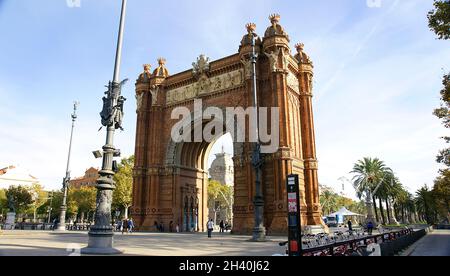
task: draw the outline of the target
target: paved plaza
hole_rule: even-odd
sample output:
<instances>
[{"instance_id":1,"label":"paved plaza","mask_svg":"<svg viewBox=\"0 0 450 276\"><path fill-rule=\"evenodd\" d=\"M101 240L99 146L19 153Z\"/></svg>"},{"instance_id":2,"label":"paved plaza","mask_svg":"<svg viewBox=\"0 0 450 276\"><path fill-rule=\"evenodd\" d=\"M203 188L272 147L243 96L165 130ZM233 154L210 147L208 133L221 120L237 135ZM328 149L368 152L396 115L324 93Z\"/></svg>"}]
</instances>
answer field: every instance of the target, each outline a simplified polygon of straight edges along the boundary
<instances>
[{"instance_id":1,"label":"paved plaza","mask_svg":"<svg viewBox=\"0 0 450 276\"><path fill-rule=\"evenodd\" d=\"M270 241L261 243L248 242L250 236L233 236L229 234L225 234L213 233L213 239L208 239L205 233L184 234L160 233L136 233L123 235L119 233L115 235L115 247L125 252L125 255L140 256L268 256L283 253L285 247L281 247L277 244L288 239L281 237L269 237ZM77 255L76 250L87 246L88 237L87 232L71 232L63 233L36 231L4 231L0 233L0 256L67 256L71 254Z\"/></svg>"}]
</instances>

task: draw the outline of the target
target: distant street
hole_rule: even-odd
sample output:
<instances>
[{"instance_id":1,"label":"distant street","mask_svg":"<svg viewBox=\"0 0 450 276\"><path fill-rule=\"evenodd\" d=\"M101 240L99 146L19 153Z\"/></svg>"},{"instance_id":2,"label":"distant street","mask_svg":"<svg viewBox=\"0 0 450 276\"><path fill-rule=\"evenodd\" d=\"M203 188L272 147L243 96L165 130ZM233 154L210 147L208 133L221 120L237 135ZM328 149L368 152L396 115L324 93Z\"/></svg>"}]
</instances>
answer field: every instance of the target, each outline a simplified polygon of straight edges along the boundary
<instances>
[{"instance_id":1,"label":"distant street","mask_svg":"<svg viewBox=\"0 0 450 276\"><path fill-rule=\"evenodd\" d=\"M450 256L450 230L436 230L423 238L415 244L413 249L409 256Z\"/></svg>"}]
</instances>

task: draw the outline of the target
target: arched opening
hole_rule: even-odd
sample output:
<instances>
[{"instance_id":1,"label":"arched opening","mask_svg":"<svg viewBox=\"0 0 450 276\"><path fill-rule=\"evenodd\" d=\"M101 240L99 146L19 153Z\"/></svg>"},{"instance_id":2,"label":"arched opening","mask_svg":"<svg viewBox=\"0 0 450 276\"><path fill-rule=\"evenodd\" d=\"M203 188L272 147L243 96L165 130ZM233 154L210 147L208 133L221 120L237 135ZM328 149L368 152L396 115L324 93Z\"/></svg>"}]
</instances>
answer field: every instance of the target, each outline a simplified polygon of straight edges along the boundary
<instances>
[{"instance_id":1,"label":"arched opening","mask_svg":"<svg viewBox=\"0 0 450 276\"><path fill-rule=\"evenodd\" d=\"M208 204L209 218L213 220L216 226L223 226L225 230L230 230L232 226L233 222L234 187L234 165L233 156L234 152L232 136L229 134L225 134L216 141L212 146L208 159L208 170L209 174L208 191Z\"/></svg>"},{"instance_id":2,"label":"arched opening","mask_svg":"<svg viewBox=\"0 0 450 276\"><path fill-rule=\"evenodd\" d=\"M213 219L218 227L220 225L220 221L224 220L224 226L227 222L230 230L232 223L232 211L234 199L234 160L233 162L234 149L233 140L230 134L219 135L211 142L202 141L204 142L180 143L176 144L175 162L180 172L180 189L182 201L181 227L181 231L186 232L206 231L206 224L209 219ZM208 186L213 185L214 193L208 193ZM213 165L213 171L210 170Z\"/></svg>"}]
</instances>

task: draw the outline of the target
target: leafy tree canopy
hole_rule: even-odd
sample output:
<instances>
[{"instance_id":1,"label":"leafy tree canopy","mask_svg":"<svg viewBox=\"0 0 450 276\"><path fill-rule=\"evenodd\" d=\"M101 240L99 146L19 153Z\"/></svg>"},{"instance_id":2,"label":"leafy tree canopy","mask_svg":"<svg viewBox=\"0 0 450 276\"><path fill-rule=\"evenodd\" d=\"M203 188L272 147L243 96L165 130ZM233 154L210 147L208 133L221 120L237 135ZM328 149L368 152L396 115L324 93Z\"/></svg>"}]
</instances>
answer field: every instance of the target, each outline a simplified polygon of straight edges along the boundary
<instances>
[{"instance_id":1,"label":"leafy tree canopy","mask_svg":"<svg viewBox=\"0 0 450 276\"><path fill-rule=\"evenodd\" d=\"M433 30L439 39L450 39L450 0L434 0L434 9L429 12L428 14L429 26L431 30Z\"/></svg>"}]
</instances>

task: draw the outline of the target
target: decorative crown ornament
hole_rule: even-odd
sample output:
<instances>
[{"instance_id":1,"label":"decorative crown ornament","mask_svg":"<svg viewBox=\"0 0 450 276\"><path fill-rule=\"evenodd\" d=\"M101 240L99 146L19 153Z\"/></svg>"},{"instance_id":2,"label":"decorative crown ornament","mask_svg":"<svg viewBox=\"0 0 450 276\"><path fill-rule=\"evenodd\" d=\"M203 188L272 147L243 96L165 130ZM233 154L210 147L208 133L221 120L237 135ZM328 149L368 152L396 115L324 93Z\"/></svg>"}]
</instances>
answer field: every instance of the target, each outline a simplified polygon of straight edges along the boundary
<instances>
[{"instance_id":1,"label":"decorative crown ornament","mask_svg":"<svg viewBox=\"0 0 450 276\"><path fill-rule=\"evenodd\" d=\"M298 43L295 45L295 49L296 48L298 53L303 52L304 48L304 44L302 43Z\"/></svg>"},{"instance_id":2,"label":"decorative crown ornament","mask_svg":"<svg viewBox=\"0 0 450 276\"><path fill-rule=\"evenodd\" d=\"M151 66L150 64L145 64L143 65L144 71L145 72L150 72Z\"/></svg>"},{"instance_id":3,"label":"decorative crown ornament","mask_svg":"<svg viewBox=\"0 0 450 276\"><path fill-rule=\"evenodd\" d=\"M271 14L269 17L270 21L273 25L278 24L281 18L281 16L280 15L275 13L276 14Z\"/></svg>"},{"instance_id":4,"label":"decorative crown ornament","mask_svg":"<svg viewBox=\"0 0 450 276\"><path fill-rule=\"evenodd\" d=\"M246 28L248 33L251 34L255 32L256 28L256 24L254 23L248 23L247 25L246 23Z\"/></svg>"},{"instance_id":5,"label":"decorative crown ornament","mask_svg":"<svg viewBox=\"0 0 450 276\"><path fill-rule=\"evenodd\" d=\"M157 60L159 65L165 65L166 61L166 59L162 57L159 57L161 58L157 58L159 59Z\"/></svg>"},{"instance_id":6,"label":"decorative crown ornament","mask_svg":"<svg viewBox=\"0 0 450 276\"><path fill-rule=\"evenodd\" d=\"M296 49L298 54L296 56L300 62L305 63L312 65L313 65L313 62L312 62L310 57L304 52L304 46L306 46L302 43L297 43L295 46Z\"/></svg>"}]
</instances>

